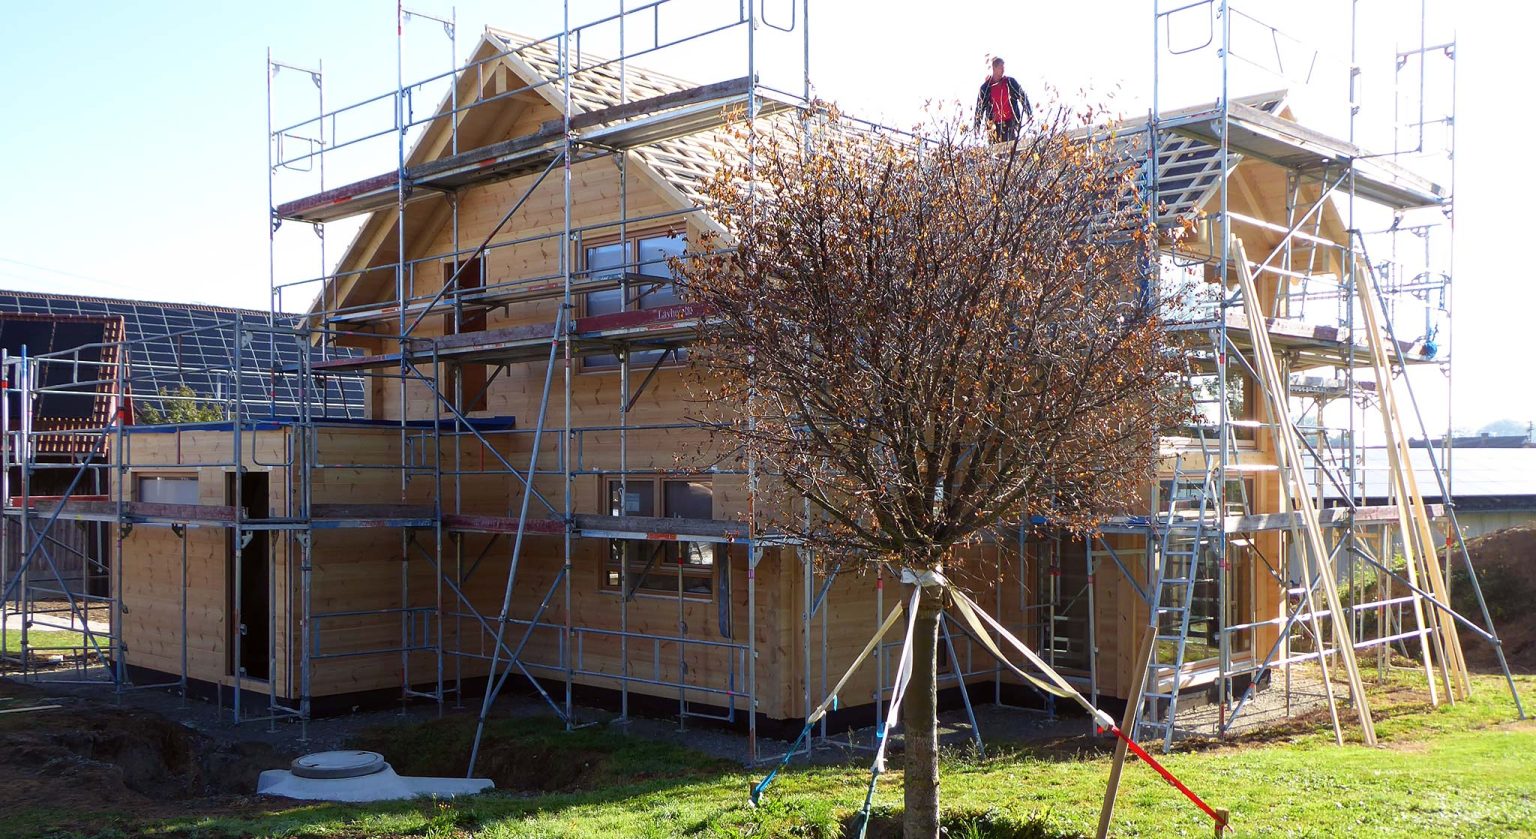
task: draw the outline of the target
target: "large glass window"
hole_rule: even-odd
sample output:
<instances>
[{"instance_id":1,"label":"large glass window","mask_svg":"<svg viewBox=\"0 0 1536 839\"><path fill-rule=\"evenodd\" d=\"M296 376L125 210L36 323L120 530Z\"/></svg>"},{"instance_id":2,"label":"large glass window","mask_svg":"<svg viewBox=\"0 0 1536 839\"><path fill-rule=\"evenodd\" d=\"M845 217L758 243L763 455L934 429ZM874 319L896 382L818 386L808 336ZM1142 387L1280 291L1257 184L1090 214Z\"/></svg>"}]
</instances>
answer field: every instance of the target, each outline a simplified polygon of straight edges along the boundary
<instances>
[{"instance_id":1,"label":"large glass window","mask_svg":"<svg viewBox=\"0 0 1536 839\"><path fill-rule=\"evenodd\" d=\"M1228 419L1234 437L1243 440L1254 440L1255 401L1249 378L1233 364L1227 367L1225 395ZM1216 433L1222 417L1222 392L1220 378L1215 372L1190 377L1190 398L1196 421L1208 438ZM1196 428L1192 425L1183 429L1183 433L1192 436L1198 433Z\"/></svg>"},{"instance_id":2,"label":"large glass window","mask_svg":"<svg viewBox=\"0 0 1536 839\"><path fill-rule=\"evenodd\" d=\"M1191 591L1179 583L1170 583L1164 586L1162 605L1168 609L1160 618L1159 636L1176 636L1181 632L1183 597L1189 596L1188 624L1183 661L1187 665L1213 660L1219 657L1222 628L1249 623L1252 610L1252 548L1248 540L1234 539L1228 543L1225 599L1222 595L1218 551L1209 545L1198 553L1191 570L1190 541L1169 538L1169 554L1164 557L1166 578L1190 579ZM1229 633L1229 651L1233 653L1247 652L1251 647L1252 630ZM1159 639L1157 655L1159 663L1174 663L1177 653L1177 641Z\"/></svg>"},{"instance_id":3,"label":"large glass window","mask_svg":"<svg viewBox=\"0 0 1536 839\"><path fill-rule=\"evenodd\" d=\"M583 252L583 268L589 280L618 280L619 287L588 292L584 297L585 316L592 316L665 307L679 302L668 260L685 254L686 241L683 237L663 234L634 237L624 241L586 247ZM609 369L619 366L617 355L604 354L586 357L582 365L589 369ZM663 350L636 350L630 354L632 364L651 364L661 357ZM676 350L674 360L683 361L686 351Z\"/></svg>"},{"instance_id":4,"label":"large glass window","mask_svg":"<svg viewBox=\"0 0 1536 839\"><path fill-rule=\"evenodd\" d=\"M626 586L625 571L627 565L627 591L676 594L705 598L712 596L715 588L716 544L710 542L610 540L603 576L603 587L617 591ZM713 487L708 481L631 479L624 488L616 479L608 482L609 514L615 516L653 517L659 505L664 517L708 519L713 517Z\"/></svg>"},{"instance_id":5,"label":"large glass window","mask_svg":"<svg viewBox=\"0 0 1536 839\"><path fill-rule=\"evenodd\" d=\"M198 482L195 474L186 476L137 476L135 483L135 497L137 501L144 502L175 504L199 504Z\"/></svg>"},{"instance_id":6,"label":"large glass window","mask_svg":"<svg viewBox=\"0 0 1536 839\"><path fill-rule=\"evenodd\" d=\"M1221 297L1221 287L1208 272L1210 268L1203 262L1177 259L1164 253L1160 258L1160 273L1157 304L1164 319L1169 322L1198 322L1218 317Z\"/></svg>"}]
</instances>

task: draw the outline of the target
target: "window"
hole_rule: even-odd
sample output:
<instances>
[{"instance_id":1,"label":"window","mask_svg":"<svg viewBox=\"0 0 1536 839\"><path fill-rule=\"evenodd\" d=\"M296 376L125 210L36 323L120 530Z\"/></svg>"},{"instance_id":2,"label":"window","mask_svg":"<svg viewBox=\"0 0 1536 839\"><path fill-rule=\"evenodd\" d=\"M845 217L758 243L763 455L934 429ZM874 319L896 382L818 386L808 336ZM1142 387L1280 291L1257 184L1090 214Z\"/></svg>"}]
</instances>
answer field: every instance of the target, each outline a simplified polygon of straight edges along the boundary
<instances>
[{"instance_id":1,"label":"window","mask_svg":"<svg viewBox=\"0 0 1536 839\"><path fill-rule=\"evenodd\" d=\"M1241 440L1253 440L1255 429L1251 422L1255 416L1255 404L1253 390L1247 375L1232 364L1227 367L1227 385L1226 389L1227 419L1239 423L1230 428L1234 437ZM1191 401L1200 426L1208 437L1214 434L1221 420L1221 395L1220 382L1215 372L1190 377ZM1181 431L1188 436L1195 436L1197 430L1191 424Z\"/></svg>"},{"instance_id":2,"label":"window","mask_svg":"<svg viewBox=\"0 0 1536 839\"><path fill-rule=\"evenodd\" d=\"M1174 513L1195 514L1200 508L1200 499L1205 493L1205 480L1203 474L1188 474L1181 477L1175 489L1173 480L1159 480L1158 496L1155 508L1158 514L1168 514L1171 502ZM1254 494L1254 481L1250 478L1240 478L1227 477L1224 501L1229 514L1240 510L1243 515L1252 512L1252 501ZM1215 514L1217 500L1213 497L1206 500L1207 514Z\"/></svg>"},{"instance_id":3,"label":"window","mask_svg":"<svg viewBox=\"0 0 1536 839\"><path fill-rule=\"evenodd\" d=\"M675 594L681 592L685 597L710 598L715 590L716 544L710 542L611 540L604 567L603 585L606 590L620 591L623 585L626 565L628 592ZM713 495L711 482L687 479L654 480L638 478L627 481L627 492L621 492L621 483L615 479L608 482L609 514L616 516L654 517L659 506L664 517L707 519L713 518Z\"/></svg>"},{"instance_id":4,"label":"window","mask_svg":"<svg viewBox=\"0 0 1536 839\"><path fill-rule=\"evenodd\" d=\"M199 504L198 481L194 474L184 476L137 476L135 480L135 500L142 502L173 504Z\"/></svg>"},{"instance_id":5,"label":"window","mask_svg":"<svg viewBox=\"0 0 1536 839\"><path fill-rule=\"evenodd\" d=\"M1214 545L1200 551L1191 578L1193 589L1189 594L1188 632L1184 653L1184 665L1198 664L1220 658L1220 637L1224 628L1248 623L1251 615L1253 550L1248 540L1232 539L1228 544L1226 560L1228 567L1225 604L1222 603L1218 553ZM1233 653L1249 652L1252 642L1252 630L1228 633L1229 651ZM1159 635L1176 637L1181 629L1179 612L1168 612L1161 616ZM1158 663L1173 663L1177 655L1177 641L1158 640ZM1164 589L1163 606L1168 607L1181 606L1180 600L1185 594L1184 586L1174 585ZM1175 564L1166 572L1171 576L1184 576L1189 559L1175 555L1164 560ZM1188 551L1188 542L1170 548Z\"/></svg>"},{"instance_id":6,"label":"window","mask_svg":"<svg viewBox=\"0 0 1536 839\"><path fill-rule=\"evenodd\" d=\"M1165 320L1173 323L1197 322L1218 317L1221 298L1221 287L1216 277L1208 273L1209 266L1201 261L1180 259L1168 254L1161 254L1159 258L1160 272L1157 303Z\"/></svg>"},{"instance_id":7,"label":"window","mask_svg":"<svg viewBox=\"0 0 1536 839\"><path fill-rule=\"evenodd\" d=\"M659 308L680 303L672 282L672 273L667 260L685 254L686 242L683 237L663 234L631 238L625 241L586 247L583 254L584 269L589 280L619 280L619 287L589 292L584 295L585 315L590 316ZM585 369L611 369L620 365L617 355L604 354L588 357L582 362ZM662 356L663 350L641 350L630 353L631 363L650 364ZM675 352L675 360L682 361L686 352L680 349Z\"/></svg>"}]
</instances>

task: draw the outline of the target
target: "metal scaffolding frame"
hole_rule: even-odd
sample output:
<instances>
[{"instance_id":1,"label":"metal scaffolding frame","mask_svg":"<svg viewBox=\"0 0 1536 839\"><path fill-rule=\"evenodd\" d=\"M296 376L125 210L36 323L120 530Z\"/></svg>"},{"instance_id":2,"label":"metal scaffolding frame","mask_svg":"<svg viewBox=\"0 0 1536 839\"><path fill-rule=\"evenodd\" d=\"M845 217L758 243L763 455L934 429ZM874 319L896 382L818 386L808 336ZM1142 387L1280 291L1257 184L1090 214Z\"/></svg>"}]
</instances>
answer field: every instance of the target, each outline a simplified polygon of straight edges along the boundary
<instances>
[{"instance_id":1,"label":"metal scaffolding frame","mask_svg":"<svg viewBox=\"0 0 1536 839\"><path fill-rule=\"evenodd\" d=\"M40 431L7 422L0 473L21 465L20 502L5 486L6 514L22 523L23 556L0 553L0 579L26 593L28 575L50 568L49 526L67 517L116 525L117 557L133 527L166 527L184 540L189 528L225 528L235 543L236 579L250 533L271 533L286 564L287 592L269 575L272 603L285 602L299 659L279 662L275 610L268 627L269 676L284 666L297 697L280 697L271 677L264 708L242 706L247 678L235 667L231 710L237 720L309 719L316 662L354 656L400 657L401 701L464 702L466 661L488 663L480 730L505 684L524 678L568 727L576 725L575 680L613 685L627 719L632 689L677 691L677 718L747 719L750 760L758 760L757 569L766 551L797 552L804 704L811 706L813 674L827 690L829 599L841 570L758 523L751 491L749 522L578 513L572 483L580 476L612 477L625 499L630 481L662 474L631 463L632 436L695 426L633 423L630 414L657 374L709 321L709 313L689 304L581 317L577 296L655 282L638 254L610 274L574 264L585 241L616 233L626 243L632 228L702 218L699 207L632 216L627 196L634 151L721 127L731 107L752 119L809 105L809 0L787 27L763 19L762 0L741 2L734 19L663 33L672 0L652 1L573 26L567 2L561 32L457 65L456 18L409 13L442 25L457 66L409 84L403 77L406 10L398 6L395 89L358 103L328 110L322 71L268 59L269 282L273 316L265 327L235 321L236 343L292 341L304 348L295 367L263 371L309 393L319 376L356 377L368 391L393 397L399 464L321 463L316 435L336 420L303 398L287 414L238 384L228 396L230 457L205 464L240 474L254 466L244 440L265 422L291 429L284 467L292 490L283 515L251 520L236 480L232 505L171 508L131 499L126 482L136 464L123 404L101 428L81 430L106 455L71 467L112 494L34 499L28 484ZM1086 644L1086 671L1069 677L1100 697L1095 580L1113 567L1145 604L1162 604L1171 585L1182 610L1173 663L1151 658L1142 724L1171 742L1177 730L1177 697L1196 669L1184 659L1196 564L1213 553L1219 604L1227 599L1230 539L1300 528L1295 513L1258 513L1228 486L1246 470L1234 435L1241 429L1302 435L1288 416L1265 425L1231 416L1227 380L1232 358L1254 378L1241 298L1226 293L1233 222L1264 224L1227 208L1227 177L1244 154L1278 162L1304 138L1262 98L1237 101L1223 92L1215 107L1161 114L1154 71L1154 103L1146 126L1150 203L1187 211L1214 195L1221 209L1204 222L1214 252L1158 254L1154 274L1166 259L1214 267L1222 297L1206 315L1175 326L1203 338L1194 375L1213 375L1216 422L1185 445L1165 498L1155 492L1148 515L1117 518L1083 546L1084 584L1063 590L1059 541L1029 536L1048 522L1020 522L995 537L997 602L1017 596L1021 637L1034 640L1054 667L1068 644ZM1334 300L1340 316L1325 328L1299 320L1271 323L1268 332L1287 358L1306 366L1335 365L1343 382L1315 387L1298 381L1288 394L1324 402L1369 394L1356 380L1355 270L1370 265L1356 236L1341 244L1321 236L1321 211L1332 195L1409 206L1422 196L1449 208L1450 196L1388 159L1367 158L1351 144L1329 141L1327 166L1292 165L1283 244L1256 268L1288 279L1275 306ZM618 630L576 625L572 616L572 556L582 539L710 543L744 550L747 639L704 638L687 632L679 568L677 633L634 632L628 612L635 585L627 558L619 564ZM1325 507L1317 523L1334 536L1329 551L1378 580L1380 596L1348 604L1355 650L1417 640L1426 651L1452 620L1498 645L1490 623L1469 622L1388 562L1396 509L1364 506L1354 408L1342 436L1321 427L1321 407L1306 468ZM1289 604L1281 616L1233 622L1218 608L1216 686L1226 733L1265 674L1338 656L1329 615L1314 605L1315 572L1297 584L1284 557L1258 557ZM400 606L380 611L315 610L313 536L319 530L363 527L399 530ZM632 59L728 34L746 38L745 73L728 81L632 94ZM529 136L463 148L458 126L471 110L528 92L561 102L561 117ZM393 215L394 259L348 271L329 269L325 225L364 214ZM485 422L467 407L513 364L545 365L532 428ZM573 365L597 354L617 356L617 425L585 426L573 422ZM399 503L324 506L313 502L314 479L328 468L377 469L399 475ZM602 158L614 161L620 182L616 219L584 223L573 214L573 166ZM549 245L559 252L558 272L490 284L461 282L488 252L528 244ZM186 585L182 585L182 671L171 685L132 685L125 671L120 620L122 562L116 562L109 633L85 632L117 690L170 686L186 692ZM803 88L789 93L760 83L756 39L761 26L803 36ZM483 241L460 241L460 190L530 177ZM534 536L561 539L560 567L529 618L513 616L521 562ZM386 647L332 652L322 643L326 623L366 617L399 619L399 642ZM327 184L326 159L373 141L391 146L395 171L340 186ZM316 88L315 116L274 126L272 80L281 70L307 74ZM990 676L1002 705L1002 665L974 662L974 644L944 628L949 673L970 712L968 681ZM279 279L278 238L285 227L312 230L319 245L320 273L300 280ZM406 224L432 196L444 197L449 252L408 253ZM541 67L541 81L461 102L459 86L507 59ZM510 225L534 193L557 177L564 207L559 231L526 235ZM475 475L500 475L521 487L502 516L466 512L462 482ZM475 328L475 314L495 307L558 300L553 323ZM497 612L478 609L465 590L498 544L508 562ZM69 353L4 360L7 390L29 405L39 365L82 365ZM729 663L721 684L689 683L685 654L701 647L723 652ZM1448 274L1418 273L1381 282L1387 316L1395 296L1448 289ZM389 274L394 290L386 301L348 306L339 289L371 273ZM1227 0L1195 0L1171 10L1154 9L1155 31L1174 13L1206 9L1221 20L1222 68L1230 58ZM1232 638L1279 625L1281 638L1263 659L1233 656ZM275 182L288 169L309 172L319 188L279 203ZM618 437L618 467L587 462L584 440L604 434ZM370 106L391 110L383 127L342 136L337 127ZM617 79L616 101L574 107L594 75ZM596 59L581 44L604 26L620 31L619 55ZM277 321L288 293L315 298L307 320L293 329ZM88 392L111 378L125 394L120 368L90 370L61 387ZM414 162L415 143L441 124L448 127L441 157ZM1326 248L1341 250L1349 275L1330 283L1314 268ZM875 656L874 722L882 718L888 649ZM587 650L616 643L620 672L589 666ZM337 352L345 340L377 339L391 350L361 357ZM554 661L536 661L524 654L536 632L553 635ZM1060 628L1077 598L1087 598L1086 636ZM420 117L411 103L432 85L447 86L442 103ZM425 338L416 331L430 314L449 318L445 335ZM447 261L454 267L440 287L416 274ZM874 627L885 617L884 574L876 571ZM465 387L464 364L491 365L486 381ZM478 443L494 464L464 463L467 443ZM1187 459L1201 464L1189 472L1196 494L1181 498ZM626 28L653 36L629 50ZM559 498L534 488L540 479L560 485ZM412 578L413 567L431 574L427 592ZM473 556L465 538L484 536L488 544ZM1134 552L1110 542L1115 536L1142 542ZM514 440L527 446L527 462L513 460ZM1302 567L1327 567L1327 558L1306 557ZM1393 335L1398 366L1411 362ZM1017 592L1003 590L1013 568Z\"/></svg>"},{"instance_id":2,"label":"metal scaffolding frame","mask_svg":"<svg viewBox=\"0 0 1536 839\"><path fill-rule=\"evenodd\" d=\"M396 90L356 105L326 111L322 92L317 116L288 126L269 127L269 174L296 167L319 172L319 190L294 202L271 201L273 241L284 222L308 222L324 242L324 224L349 216L394 210L395 259L365 270L393 270L394 294L381 305L344 306L335 289L358 276L335 272L289 283L272 276L274 307L281 307L283 293L321 283L321 300L309 313L312 336L321 348L375 329L396 351L366 358L335 358L324 348L316 367L386 382L396 395L404 453L412 389L427 391L434 406L419 448L431 456L401 471L401 501L406 503L413 478L424 478L435 487L427 526L402 531L401 603L411 604L409 561L424 561L433 569L434 673L424 680L412 676L412 618L401 614L402 699L463 699L460 661L488 657L487 689L480 703L480 730L500 690L517 674L528 681L568 726L575 725L574 678L615 685L626 718L633 686L677 690L679 723L693 716L734 721L746 711L751 757L756 757L756 570L765 550L789 543L749 523L581 514L574 507L573 482L579 475L613 476L625 498L630 480L659 474L654 467L632 468L629 453L633 434L697 426L632 423L630 413L664 363L691 340L708 315L690 305L578 318L578 295L638 286L654 267L626 254L616 274L572 264L584 240L614 233L626 242L632 226L683 222L700 212L695 208L636 216L627 199L632 150L724 126L729 108L740 108L748 119L805 105L810 85L790 94L760 83L756 43L759 26L805 33L809 2L795 0L800 14L786 26L762 18L761 0L745 2L722 20L696 22L667 18L678 0L655 0L575 25L565 4L561 33L537 41L500 40L506 48L414 83L403 79L405 21L418 16L441 23L456 57L456 22L398 8ZM680 566L676 636L634 632L630 627L631 569L621 562L618 631L575 625L572 618L572 557L578 539L702 542L745 546L748 641L691 637L682 618L684 599ZM677 46L732 35L746 38L745 72L733 80L641 96L632 91L630 61ZM545 365L531 429L477 430L466 406L475 400L458 371L464 363L496 366L480 393L511 364ZM458 128L470 110L529 92L560 103L561 119L531 135L466 150ZM579 426L573 422L572 381L575 360L600 354L617 356L618 426ZM573 166L602 158L613 160L619 172L619 206L616 221L585 225L572 216ZM492 284L461 282L461 275L497 248L547 244L559 252L558 272ZM530 176L489 234L474 246L461 242L458 194L466 187ZM562 565L530 619L513 617L519 567L533 535L560 537ZM483 533L510 545L499 611L480 613L463 590L484 556L466 557L464 536ZM393 140L396 172L336 188L325 184L324 155L373 139ZM434 194L447 196L452 252L408 255L405 227L413 204ZM465 475L504 474L522 487L505 516L469 515L462 508ZM512 222L535 191L559 178L564 216L558 232L520 236ZM555 323L499 329L471 325L470 310L558 299ZM487 73L504 60L525 62L543 76L535 82L462 102L459 81ZM387 98L393 101L392 124L356 136L336 136L334 129L351 112ZM722 685L692 684L686 674L689 649L721 649L730 662ZM618 436L618 467L584 463L582 441L592 433ZM441 159L412 162L413 142L446 119L448 139ZM576 107L580 84L598 76L617 79L616 101ZM607 642L620 646L621 672L606 672L585 663L588 645ZM522 652L535 632L556 633L557 661L526 661ZM425 117L412 115L411 96L436 82L448 85L445 100ZM448 260L455 266L441 287L418 291L416 270ZM582 44L604 30L619 32L618 56L597 59ZM460 462L461 440L477 440L498 463L474 469ZM468 622L491 640L489 657L467 652L460 629ZM442 338L421 338L416 331L430 313L452 318ZM501 455L495 443L517 437L528 442L526 465ZM445 649L443 627L452 619L460 649ZM554 603L562 603L563 624L543 620ZM535 488L538 480L561 485L559 498ZM631 659L644 650L651 654L648 672ZM305 139L299 151L286 155L287 138ZM697 706L700 695L711 698L723 712ZM661 659L675 657L676 675L668 675ZM290 66L269 61L269 74Z\"/></svg>"},{"instance_id":3,"label":"metal scaffolding frame","mask_svg":"<svg viewBox=\"0 0 1536 839\"><path fill-rule=\"evenodd\" d=\"M1341 639L1349 638L1354 652L1373 648L1384 679L1394 645L1420 660L1433 700L1456 701L1468 688L1455 629L1459 624L1493 645L1520 716L1524 715L1462 540L1439 556L1429 539L1420 539L1403 510L1423 503L1416 490L1393 493L1388 508L1366 507L1362 428L1369 400L1397 421L1385 440L1405 447L1401 417L1393 405L1391 376L1433 359L1449 373L1449 360L1435 358L1435 326L1418 343L1401 341L1391 325L1399 301L1440 299L1439 315L1448 316L1450 273L1425 243L1423 267L1403 269L1396 244L1406 236L1451 238L1452 184L1437 185L1405 167L1410 152L1424 152L1424 125L1454 126L1454 92L1446 115L1427 114L1424 63L1437 54L1455 65L1455 43L1433 44L1424 39L1425 3L1418 7L1420 44L1397 53L1397 75L1417 60L1416 146L1398 143L1389 155L1370 155L1354 144L1360 117L1357 2L1350 5L1349 141L1315 135L1278 117L1274 96L1234 98L1229 87L1233 59L1263 65L1237 48L1232 31L1234 19L1267 32L1282 70L1281 43L1301 45L1308 75L1325 57L1323 52L1221 0L1153 4L1153 103L1142 133L1148 146L1147 191L1151 207L1189 206L1189 191L1202 189L1212 207L1199 222L1206 247L1197 254L1165 241L1161 258L1208 270L1218 293L1208 316L1181 327L1195 333L1201 374L1214 374L1214 418L1190 440L1170 447L1175 472L1168 497L1155 500L1148 518L1105 530L1127 534L1142 530L1149 591L1142 592L1154 638L1138 713L1137 734L1155 732L1168 748L1178 733L1178 697L1193 685L1214 683L1219 735L1228 733L1262 681L1279 669L1285 677L1285 712L1290 713L1293 665L1313 661L1323 668L1326 699L1339 727L1327 666L1348 654ZM1298 443L1304 460L1288 468L1303 471L1327 541L1321 557L1301 537L1305 516L1286 505L1280 515L1253 515L1241 475L1262 465L1245 463L1236 436L1248 428ZM1279 531L1283 557L1257 557L1284 596L1281 615L1242 621L1227 613L1235 544L1253 554L1257 534ZM1288 222L1284 227L1237 213L1228 206L1230 176L1245 157L1266 161L1286 169ZM1159 108L1162 63L1175 55L1216 51L1221 90L1213 106L1166 115ZM1250 390L1266 386L1250 357L1273 342L1284 364L1278 400L1292 409L1261 423L1234 415L1228 371L1242 371ZM1195 571L1202 560L1215 567L1217 648L1214 665L1192 666L1186 659ZM1356 201L1389 209L1396 221L1379 235L1391 242L1391 261L1372 263L1356 220ZM1460 557L1481 609L1481 625L1451 610L1444 590L1428 583L1449 574L1453 552ZM1249 301L1234 280L1237 270L1279 277L1263 336L1255 332ZM1263 259L1238 265L1234 223L1279 233L1281 243ZM1434 462L1442 513L1457 534L1447 452ZM1321 607L1314 595L1332 579L1349 582L1347 607L1340 614ZM1261 660L1249 636L1246 655L1233 654L1238 636L1278 625L1279 637ZM1373 381L1355 379L1373 340L1390 348ZM1323 236L1322 215L1329 204L1342 209L1346 231L1343 242ZM1179 19L1203 21L1206 37L1175 44L1174 27ZM1198 463L1191 497L1180 510L1180 473L1187 458ZM1422 206L1440 210L1444 217L1417 227L1401 224L1405 214ZM1322 420L1328 402L1346 408L1347 425L1329 429ZM1425 425L1406 375L1398 382L1426 439ZM1405 569L1387 567L1394 542L1408 546ZM1357 571L1376 585L1371 595L1357 583ZM1158 645L1173 648L1172 661L1160 661ZM1332 306L1316 328L1319 303ZM1322 367L1326 377L1301 375ZM1405 461L1393 474L1412 473ZM1282 485L1282 502L1295 495ZM1314 410L1313 425L1299 423Z\"/></svg>"}]
</instances>

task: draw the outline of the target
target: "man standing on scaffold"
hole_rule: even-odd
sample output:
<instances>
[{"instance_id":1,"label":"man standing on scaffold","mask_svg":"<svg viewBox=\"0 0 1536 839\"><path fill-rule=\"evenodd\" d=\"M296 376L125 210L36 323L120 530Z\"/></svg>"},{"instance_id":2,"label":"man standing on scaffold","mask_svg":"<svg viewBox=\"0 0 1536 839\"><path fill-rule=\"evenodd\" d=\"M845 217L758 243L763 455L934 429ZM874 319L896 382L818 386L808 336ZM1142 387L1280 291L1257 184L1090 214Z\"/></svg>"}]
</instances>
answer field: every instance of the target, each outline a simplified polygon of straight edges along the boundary
<instances>
[{"instance_id":1,"label":"man standing on scaffold","mask_svg":"<svg viewBox=\"0 0 1536 839\"><path fill-rule=\"evenodd\" d=\"M1017 139L1020 125L1020 114L1032 120L1032 106L1016 79L1004 74L1005 63L1001 57L994 57L991 61L991 73L982 83L976 105L974 126L979 127L985 118L992 133L992 142L1011 142Z\"/></svg>"}]
</instances>

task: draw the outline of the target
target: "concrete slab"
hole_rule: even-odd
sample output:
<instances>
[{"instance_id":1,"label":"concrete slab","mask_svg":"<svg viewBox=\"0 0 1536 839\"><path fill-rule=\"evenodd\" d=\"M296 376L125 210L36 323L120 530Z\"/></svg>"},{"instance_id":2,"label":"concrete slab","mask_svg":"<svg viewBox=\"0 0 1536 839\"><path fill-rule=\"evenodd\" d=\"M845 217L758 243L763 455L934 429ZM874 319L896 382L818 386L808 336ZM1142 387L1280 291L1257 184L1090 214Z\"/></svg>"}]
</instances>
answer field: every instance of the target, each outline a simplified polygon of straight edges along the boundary
<instances>
[{"instance_id":1,"label":"concrete slab","mask_svg":"<svg viewBox=\"0 0 1536 839\"><path fill-rule=\"evenodd\" d=\"M399 776L386 764L383 770L362 776L324 779L298 777L288 770L266 770L259 776L257 793L303 800L347 802L368 802L407 799L425 796L445 798L476 794L494 788L494 783L489 779L414 777Z\"/></svg>"}]
</instances>

